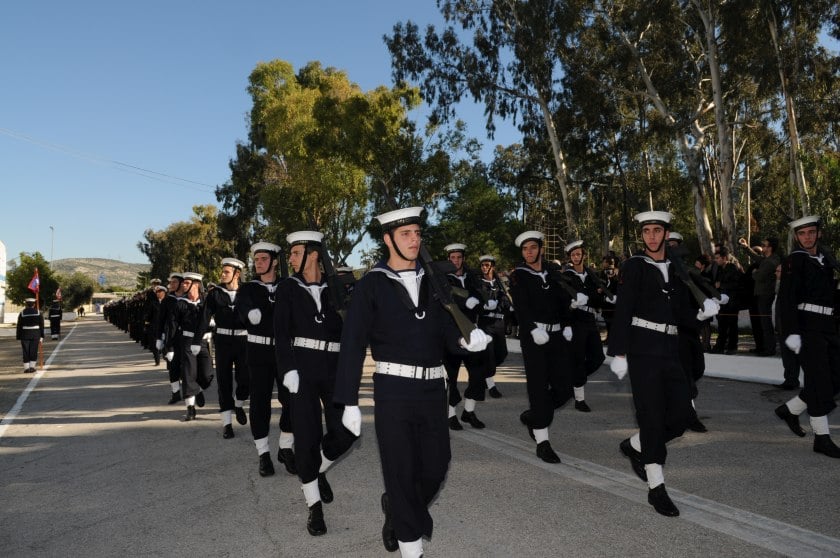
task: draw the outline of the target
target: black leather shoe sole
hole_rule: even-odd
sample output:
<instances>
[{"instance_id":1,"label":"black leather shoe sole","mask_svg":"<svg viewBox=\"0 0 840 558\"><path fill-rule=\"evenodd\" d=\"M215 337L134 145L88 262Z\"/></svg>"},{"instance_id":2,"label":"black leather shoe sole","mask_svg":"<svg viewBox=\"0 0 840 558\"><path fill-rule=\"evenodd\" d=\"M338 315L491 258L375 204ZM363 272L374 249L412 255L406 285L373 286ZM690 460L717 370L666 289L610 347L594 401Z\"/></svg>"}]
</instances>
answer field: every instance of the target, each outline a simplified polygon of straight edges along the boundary
<instances>
[{"instance_id":1,"label":"black leather shoe sole","mask_svg":"<svg viewBox=\"0 0 840 558\"><path fill-rule=\"evenodd\" d=\"M456 416L452 415L454 416L449 417L449 429L453 431L459 431L463 430L463 427Z\"/></svg>"},{"instance_id":2,"label":"black leather shoe sole","mask_svg":"<svg viewBox=\"0 0 840 558\"><path fill-rule=\"evenodd\" d=\"M324 473L318 473L318 484L321 501L325 503L330 503L334 500L334 495L330 485Z\"/></svg>"},{"instance_id":3,"label":"black leather shoe sole","mask_svg":"<svg viewBox=\"0 0 840 558\"><path fill-rule=\"evenodd\" d=\"M274 467L269 453L267 452L259 455L259 472L260 476L265 477L274 475L275 473Z\"/></svg>"},{"instance_id":4,"label":"black leather shoe sole","mask_svg":"<svg viewBox=\"0 0 840 558\"><path fill-rule=\"evenodd\" d=\"M474 428L478 429L482 429L486 426L481 420L477 418L475 412L468 412L464 411L461 416L461 420L469 424Z\"/></svg>"},{"instance_id":5,"label":"black leather shoe sole","mask_svg":"<svg viewBox=\"0 0 840 558\"><path fill-rule=\"evenodd\" d=\"M388 552L395 552L399 547L395 532L393 528L391 520L389 499L386 492L381 495L381 505L385 520L382 529L382 539L384 547Z\"/></svg>"},{"instance_id":6,"label":"black leather shoe sole","mask_svg":"<svg viewBox=\"0 0 840 558\"><path fill-rule=\"evenodd\" d=\"M786 404L783 404L775 409L775 414L786 423L792 432L799 437L804 437L806 434L805 430L800 425L798 416L791 413Z\"/></svg>"},{"instance_id":7,"label":"black leather shoe sole","mask_svg":"<svg viewBox=\"0 0 840 558\"><path fill-rule=\"evenodd\" d=\"M575 401L575 409L581 412L583 412L587 413L591 412L591 409L585 401Z\"/></svg>"},{"instance_id":8,"label":"black leather shoe sole","mask_svg":"<svg viewBox=\"0 0 840 558\"><path fill-rule=\"evenodd\" d=\"M547 463L554 464L561 463L560 457L556 454L548 441L544 441L539 443L537 447L536 453L538 457Z\"/></svg>"},{"instance_id":9,"label":"black leather shoe sole","mask_svg":"<svg viewBox=\"0 0 840 558\"><path fill-rule=\"evenodd\" d=\"M834 444L829 435L817 435L815 437L813 449L814 452L823 454L829 457L836 458L840 458L840 448Z\"/></svg>"},{"instance_id":10,"label":"black leather shoe sole","mask_svg":"<svg viewBox=\"0 0 840 558\"><path fill-rule=\"evenodd\" d=\"M633 448L628 437L628 439L622 441L619 446L621 453L629 459L633 470L641 480L647 482L647 474L641 459L641 454Z\"/></svg>"},{"instance_id":11,"label":"black leather shoe sole","mask_svg":"<svg viewBox=\"0 0 840 558\"><path fill-rule=\"evenodd\" d=\"M649 488L648 501L659 514L669 517L674 517L679 516L679 511L670 498L665 489L664 484L661 484L651 490Z\"/></svg>"},{"instance_id":12,"label":"black leather shoe sole","mask_svg":"<svg viewBox=\"0 0 840 558\"><path fill-rule=\"evenodd\" d=\"M277 458L280 463L284 464L286 469L289 474L296 475L297 473L295 457L293 450L290 448L279 448Z\"/></svg>"},{"instance_id":13,"label":"black leather shoe sole","mask_svg":"<svg viewBox=\"0 0 840 558\"><path fill-rule=\"evenodd\" d=\"M224 426L223 433L223 438L226 439L234 438L235 436L234 432L232 428L232 425L229 424Z\"/></svg>"},{"instance_id":14,"label":"black leather shoe sole","mask_svg":"<svg viewBox=\"0 0 840 558\"><path fill-rule=\"evenodd\" d=\"M176 392L172 393L169 402L168 400L168 404L174 404L182 400L180 392Z\"/></svg>"}]
</instances>

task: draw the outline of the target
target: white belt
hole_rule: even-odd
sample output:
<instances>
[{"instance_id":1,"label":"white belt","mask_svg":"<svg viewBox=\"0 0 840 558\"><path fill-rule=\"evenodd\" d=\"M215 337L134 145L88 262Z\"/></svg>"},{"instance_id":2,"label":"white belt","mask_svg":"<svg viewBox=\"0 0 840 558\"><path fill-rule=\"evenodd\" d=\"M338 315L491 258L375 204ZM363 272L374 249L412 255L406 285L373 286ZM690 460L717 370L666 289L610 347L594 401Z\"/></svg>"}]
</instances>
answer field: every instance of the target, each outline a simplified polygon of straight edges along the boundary
<instances>
[{"instance_id":1,"label":"white belt","mask_svg":"<svg viewBox=\"0 0 840 558\"><path fill-rule=\"evenodd\" d=\"M418 379L432 380L445 377L445 372L443 366L428 368L417 366L386 362L375 362L375 369L376 373Z\"/></svg>"},{"instance_id":2,"label":"white belt","mask_svg":"<svg viewBox=\"0 0 840 558\"><path fill-rule=\"evenodd\" d=\"M677 335L678 331L677 325L665 324L653 322L636 317L633 317L631 321L632 325L655 331L669 335Z\"/></svg>"},{"instance_id":3,"label":"white belt","mask_svg":"<svg viewBox=\"0 0 840 558\"><path fill-rule=\"evenodd\" d=\"M40 329L40 326L36 325L37 326L22 326L22 329Z\"/></svg>"},{"instance_id":4,"label":"white belt","mask_svg":"<svg viewBox=\"0 0 840 558\"><path fill-rule=\"evenodd\" d=\"M535 326L547 332L557 332L562 330L563 328L562 324L556 323L558 324L547 324L543 323L535 322Z\"/></svg>"},{"instance_id":5,"label":"white belt","mask_svg":"<svg viewBox=\"0 0 840 558\"><path fill-rule=\"evenodd\" d=\"M595 314L597 314L597 309L594 308L589 306L580 306L575 309Z\"/></svg>"},{"instance_id":6,"label":"white belt","mask_svg":"<svg viewBox=\"0 0 840 558\"><path fill-rule=\"evenodd\" d=\"M188 331L182 331L182 336L184 337L188 337L190 338L195 336L194 332Z\"/></svg>"},{"instance_id":7,"label":"white belt","mask_svg":"<svg viewBox=\"0 0 840 558\"><path fill-rule=\"evenodd\" d=\"M834 309L830 307L826 307L818 305L806 303L802 303L797 306L797 309L809 312L825 315L832 315Z\"/></svg>"},{"instance_id":8,"label":"white belt","mask_svg":"<svg viewBox=\"0 0 840 558\"><path fill-rule=\"evenodd\" d=\"M319 350L325 350L329 352L340 352L340 343L314 339L309 338L295 337L292 344L297 347Z\"/></svg>"},{"instance_id":9,"label":"white belt","mask_svg":"<svg viewBox=\"0 0 840 558\"><path fill-rule=\"evenodd\" d=\"M274 345L274 337L265 337L257 335L247 334L247 341L252 343L264 345Z\"/></svg>"},{"instance_id":10,"label":"white belt","mask_svg":"<svg viewBox=\"0 0 840 558\"><path fill-rule=\"evenodd\" d=\"M493 312L484 315L484 317L486 317L498 319L502 319L505 317L503 313L491 313Z\"/></svg>"},{"instance_id":11,"label":"white belt","mask_svg":"<svg viewBox=\"0 0 840 558\"><path fill-rule=\"evenodd\" d=\"M216 328L216 333L221 335L242 336L247 336L247 329L234 329L220 328Z\"/></svg>"}]
</instances>

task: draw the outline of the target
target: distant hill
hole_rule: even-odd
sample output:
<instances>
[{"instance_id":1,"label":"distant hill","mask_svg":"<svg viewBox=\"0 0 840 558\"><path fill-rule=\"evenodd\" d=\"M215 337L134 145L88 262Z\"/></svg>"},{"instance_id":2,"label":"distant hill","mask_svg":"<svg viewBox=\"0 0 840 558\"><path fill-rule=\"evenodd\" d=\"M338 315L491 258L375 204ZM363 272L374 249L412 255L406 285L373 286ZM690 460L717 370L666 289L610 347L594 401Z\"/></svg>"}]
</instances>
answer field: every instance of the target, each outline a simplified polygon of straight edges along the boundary
<instances>
[{"instance_id":1,"label":"distant hill","mask_svg":"<svg viewBox=\"0 0 840 558\"><path fill-rule=\"evenodd\" d=\"M76 272L81 273L99 283L100 275L104 276L106 287L111 286L120 288L124 290L134 290L137 283L137 276L139 272L148 272L151 264L129 263L111 259L97 258L68 258L66 259L58 259L50 262L50 267L54 272L66 275L71 275Z\"/></svg>"}]
</instances>

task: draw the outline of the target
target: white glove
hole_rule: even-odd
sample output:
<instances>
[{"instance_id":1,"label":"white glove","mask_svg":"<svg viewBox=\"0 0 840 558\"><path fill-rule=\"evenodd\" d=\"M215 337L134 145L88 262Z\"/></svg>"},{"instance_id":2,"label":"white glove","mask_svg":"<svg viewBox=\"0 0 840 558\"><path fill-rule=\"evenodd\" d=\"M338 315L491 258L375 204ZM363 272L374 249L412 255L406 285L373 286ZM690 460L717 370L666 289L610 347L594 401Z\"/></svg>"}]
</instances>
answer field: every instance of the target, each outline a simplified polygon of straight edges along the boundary
<instances>
[{"instance_id":1,"label":"white glove","mask_svg":"<svg viewBox=\"0 0 840 558\"><path fill-rule=\"evenodd\" d=\"M550 338L548 332L540 328L536 327L537 328L532 329L530 333L533 339L535 344L540 345L546 344Z\"/></svg>"},{"instance_id":2,"label":"white glove","mask_svg":"<svg viewBox=\"0 0 840 558\"><path fill-rule=\"evenodd\" d=\"M260 323L261 319L261 309L256 308L249 311L247 315L248 319L252 325L256 325Z\"/></svg>"},{"instance_id":3,"label":"white glove","mask_svg":"<svg viewBox=\"0 0 840 558\"><path fill-rule=\"evenodd\" d=\"M172 362L172 361L174 357L174 351L168 351L164 356L165 360L169 361L167 362Z\"/></svg>"},{"instance_id":4,"label":"white glove","mask_svg":"<svg viewBox=\"0 0 840 558\"><path fill-rule=\"evenodd\" d=\"M563 329L562 333L563 337L568 341L571 341L573 337L573 332L571 326L567 326Z\"/></svg>"},{"instance_id":5,"label":"white glove","mask_svg":"<svg viewBox=\"0 0 840 558\"><path fill-rule=\"evenodd\" d=\"M476 307L479 303L480 301L475 297L472 297L472 296L467 299L465 304L468 309L472 309Z\"/></svg>"},{"instance_id":6,"label":"white glove","mask_svg":"<svg viewBox=\"0 0 840 558\"><path fill-rule=\"evenodd\" d=\"M491 299L484 304L484 309L490 311L492 311L496 309L499 303L495 300Z\"/></svg>"},{"instance_id":7,"label":"white glove","mask_svg":"<svg viewBox=\"0 0 840 558\"><path fill-rule=\"evenodd\" d=\"M469 343L465 342L464 338L461 338L459 342L462 347L471 352L482 352L493 339L478 327L471 332Z\"/></svg>"},{"instance_id":8,"label":"white glove","mask_svg":"<svg viewBox=\"0 0 840 558\"><path fill-rule=\"evenodd\" d=\"M209 322L209 326L210 328L214 328L216 326L215 319L213 318L211 318Z\"/></svg>"},{"instance_id":9,"label":"white glove","mask_svg":"<svg viewBox=\"0 0 840 558\"><path fill-rule=\"evenodd\" d=\"M719 299L713 299L721 306L728 304L728 303L730 299L728 295L724 293L721 293Z\"/></svg>"},{"instance_id":10,"label":"white glove","mask_svg":"<svg viewBox=\"0 0 840 558\"><path fill-rule=\"evenodd\" d=\"M161 351L164 347L164 343L162 339L158 339L155 343L155 346L158 351Z\"/></svg>"},{"instance_id":11,"label":"white glove","mask_svg":"<svg viewBox=\"0 0 840 558\"><path fill-rule=\"evenodd\" d=\"M575 300L573 300L570 306L572 308L577 308L582 307L587 305L589 299L587 295L581 292L578 292Z\"/></svg>"},{"instance_id":12,"label":"white glove","mask_svg":"<svg viewBox=\"0 0 840 558\"><path fill-rule=\"evenodd\" d=\"M299 386L299 375L297 370L291 370L286 372L283 379L283 385L288 389L290 393L295 394L298 392Z\"/></svg>"},{"instance_id":13,"label":"white glove","mask_svg":"<svg viewBox=\"0 0 840 558\"><path fill-rule=\"evenodd\" d=\"M800 334L790 334L785 339L785 345L792 351L796 354L800 353L802 342Z\"/></svg>"},{"instance_id":14,"label":"white glove","mask_svg":"<svg viewBox=\"0 0 840 558\"><path fill-rule=\"evenodd\" d=\"M704 301L702 310L698 310L697 319L701 321L715 316L719 313L720 305L713 299L706 298Z\"/></svg>"},{"instance_id":15,"label":"white glove","mask_svg":"<svg viewBox=\"0 0 840 558\"><path fill-rule=\"evenodd\" d=\"M200 353L201 347L200 345L190 345L190 351L192 355L196 356Z\"/></svg>"},{"instance_id":16,"label":"white glove","mask_svg":"<svg viewBox=\"0 0 840 558\"><path fill-rule=\"evenodd\" d=\"M606 297L605 300L607 303L612 304L616 304L617 298L617 296L615 295L610 296L612 297Z\"/></svg>"},{"instance_id":17,"label":"white glove","mask_svg":"<svg viewBox=\"0 0 840 558\"><path fill-rule=\"evenodd\" d=\"M619 380L623 379L627 372L628 367L626 357L614 356L610 364L610 368L612 372L616 375Z\"/></svg>"},{"instance_id":18,"label":"white glove","mask_svg":"<svg viewBox=\"0 0 840 558\"><path fill-rule=\"evenodd\" d=\"M509 308L509 309L512 313L514 310L514 306L511 304Z\"/></svg>"},{"instance_id":19,"label":"white glove","mask_svg":"<svg viewBox=\"0 0 840 558\"><path fill-rule=\"evenodd\" d=\"M342 424L353 434L358 437L360 436L361 422L361 413L358 406L345 406L342 416Z\"/></svg>"}]
</instances>

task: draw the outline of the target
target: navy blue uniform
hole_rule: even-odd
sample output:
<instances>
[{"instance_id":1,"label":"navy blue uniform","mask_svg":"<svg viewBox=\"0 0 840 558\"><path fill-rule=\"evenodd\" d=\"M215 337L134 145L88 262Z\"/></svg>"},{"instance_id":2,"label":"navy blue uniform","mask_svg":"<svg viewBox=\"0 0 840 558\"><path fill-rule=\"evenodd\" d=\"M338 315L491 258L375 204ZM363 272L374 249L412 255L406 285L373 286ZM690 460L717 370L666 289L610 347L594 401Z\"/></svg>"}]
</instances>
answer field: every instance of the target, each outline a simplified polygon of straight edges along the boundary
<instances>
[{"instance_id":1,"label":"navy blue uniform","mask_svg":"<svg viewBox=\"0 0 840 558\"><path fill-rule=\"evenodd\" d=\"M25 363L32 363L33 368L38 359L38 346L44 336L44 322L43 315L33 307L27 307L19 314L16 329L16 339L21 342L23 361Z\"/></svg>"},{"instance_id":2,"label":"navy blue uniform","mask_svg":"<svg viewBox=\"0 0 840 558\"><path fill-rule=\"evenodd\" d=\"M247 365L247 330L241 318L235 311L235 302L238 291L232 291L218 285L207 294L204 304L204 322L209 324L211 317L215 324L213 332L219 407L221 412L234 410L235 400L244 401L249 398L249 371ZM234 379L236 384L234 392Z\"/></svg>"},{"instance_id":3,"label":"navy blue uniform","mask_svg":"<svg viewBox=\"0 0 840 558\"><path fill-rule=\"evenodd\" d=\"M391 504L394 530L399 541L413 541L432 534L433 522L427 508L445 478L451 456L447 415L446 386L442 365L445 351L458 352L459 334L454 322L434 296L428 280L419 264L416 269L419 280L419 303L415 306L396 272L381 262L357 283L342 335L334 401L346 405L357 405L366 348L369 344L373 360L384 368L390 363L413 369L417 377L405 377L383 373L374 373L375 422L385 487ZM430 379L433 370L441 374Z\"/></svg>"}]
</instances>

